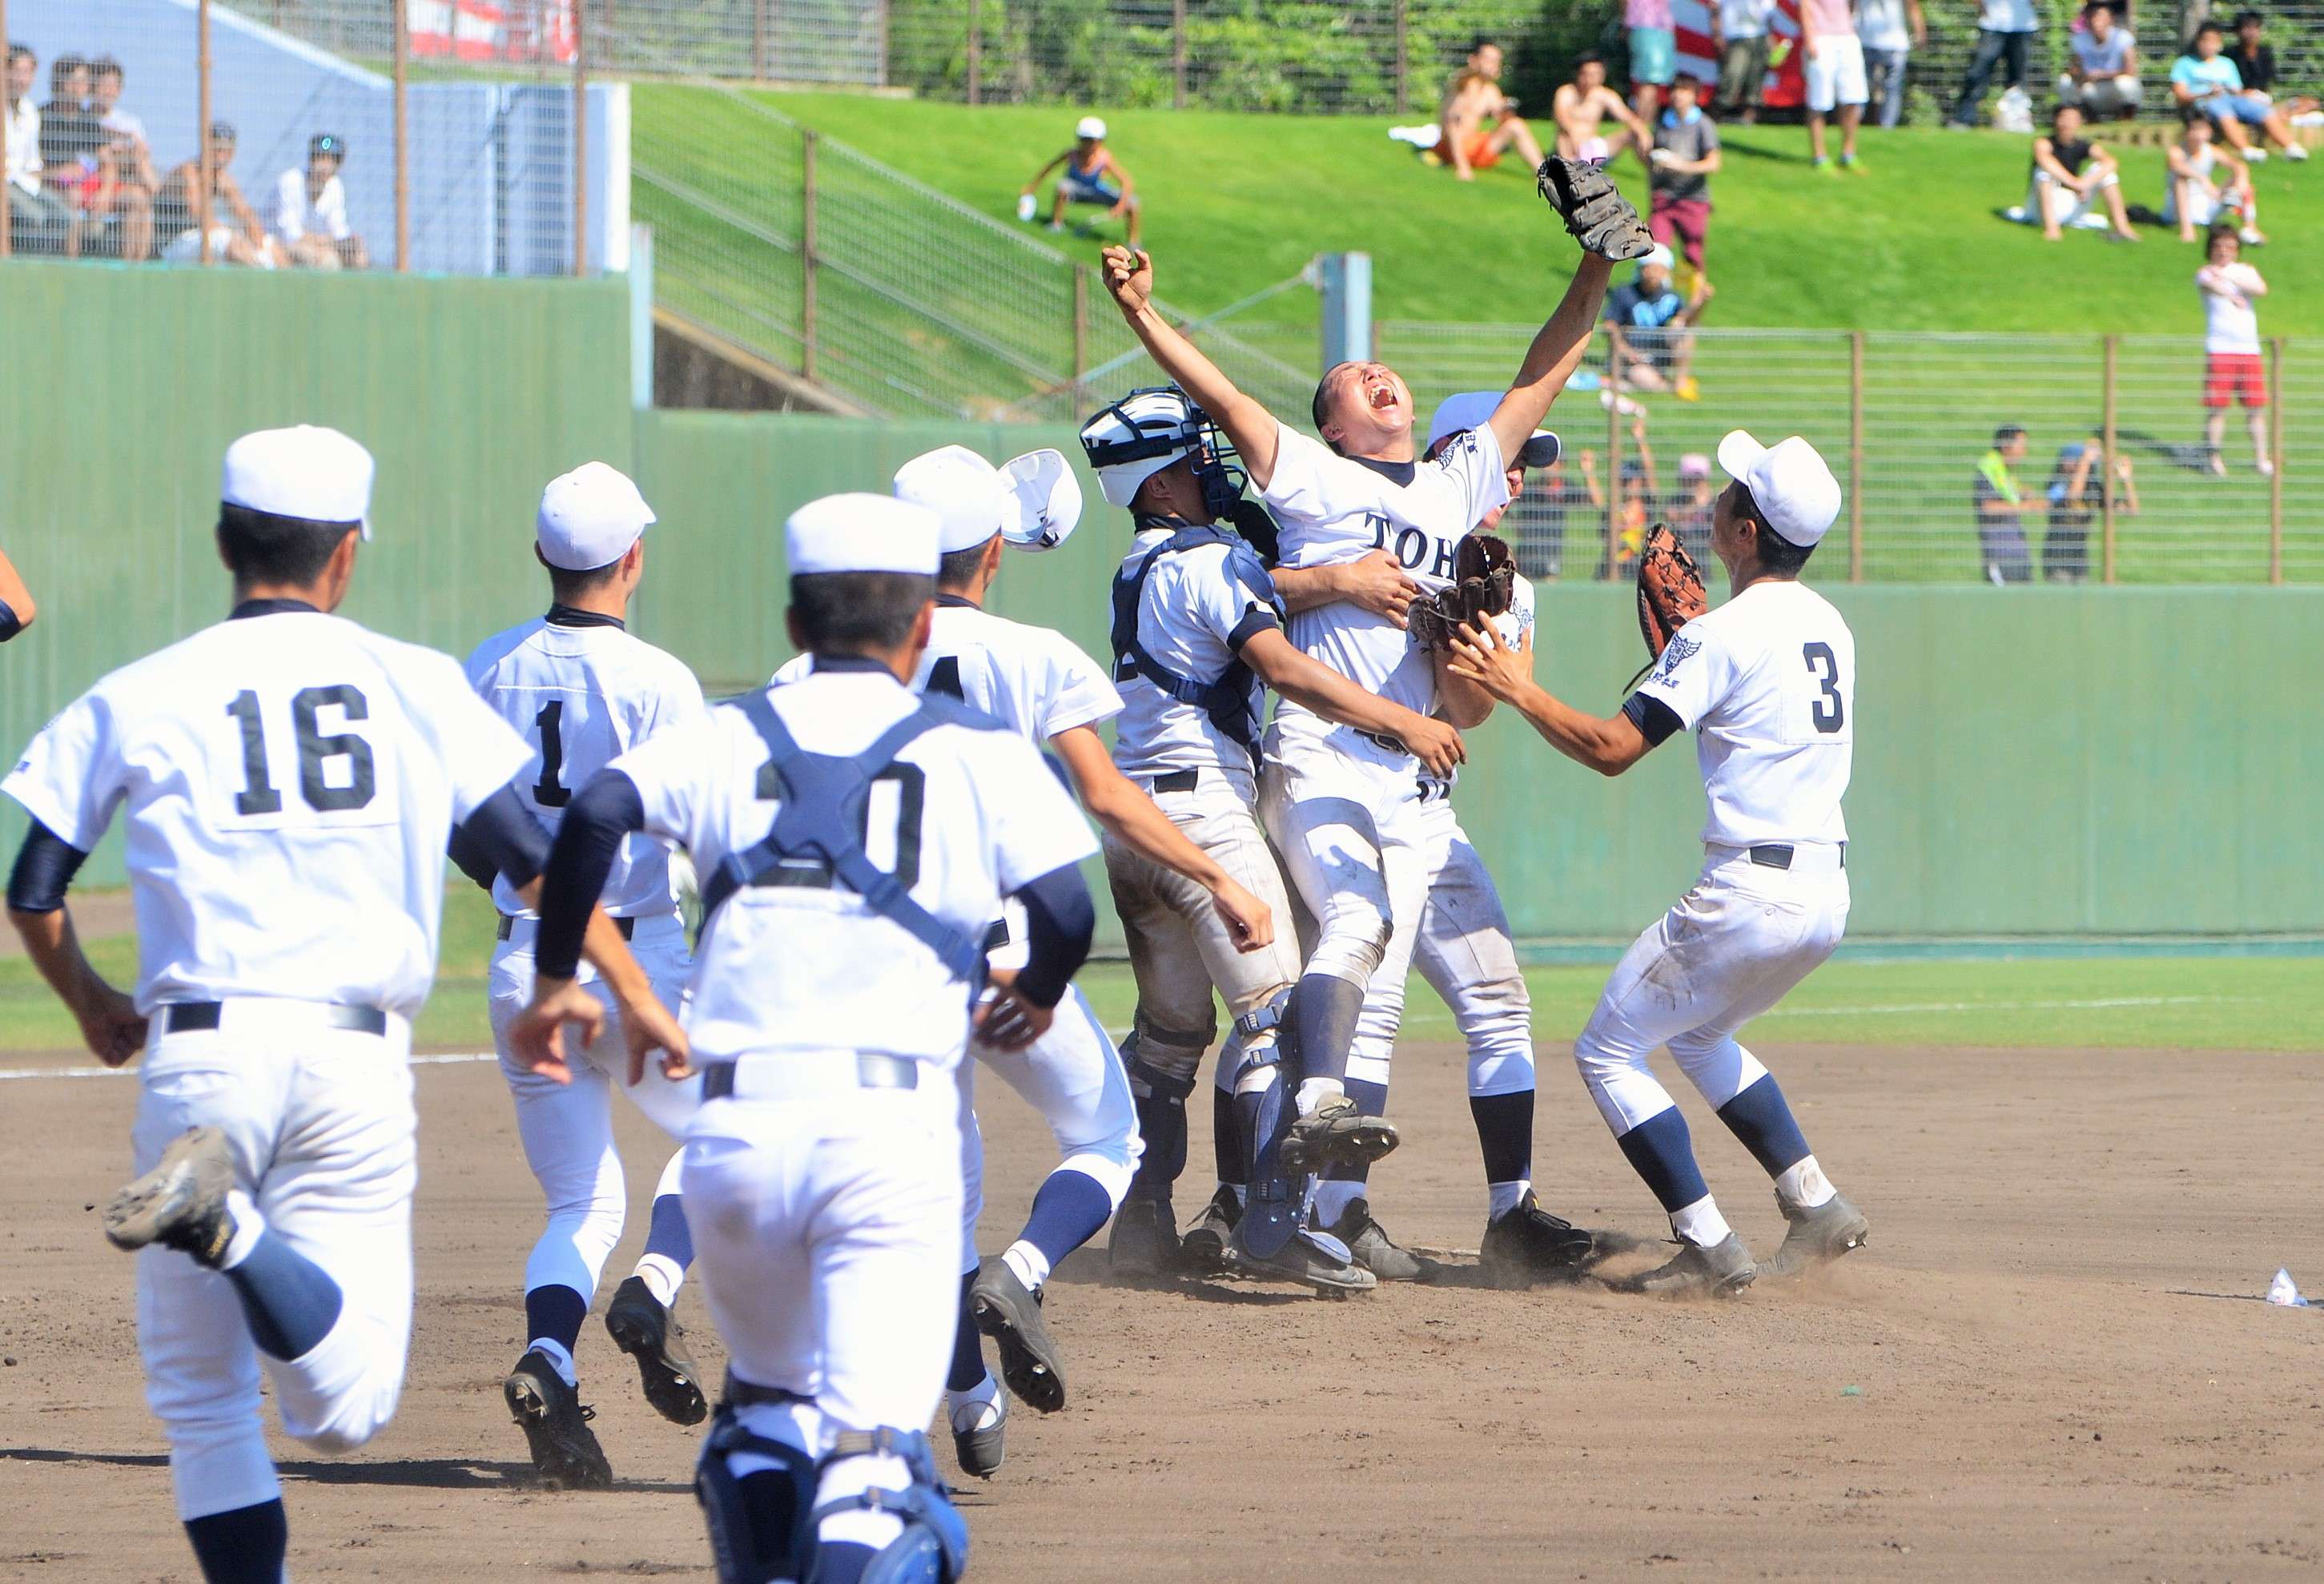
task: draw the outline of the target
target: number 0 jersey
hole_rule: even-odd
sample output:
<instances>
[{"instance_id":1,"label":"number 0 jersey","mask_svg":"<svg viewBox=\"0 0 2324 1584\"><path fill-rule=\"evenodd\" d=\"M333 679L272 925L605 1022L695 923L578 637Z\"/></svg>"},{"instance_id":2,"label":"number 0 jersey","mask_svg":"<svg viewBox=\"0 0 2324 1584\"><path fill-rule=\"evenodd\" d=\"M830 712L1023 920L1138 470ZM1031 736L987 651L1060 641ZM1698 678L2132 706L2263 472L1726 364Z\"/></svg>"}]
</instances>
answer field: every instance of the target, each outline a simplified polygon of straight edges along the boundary
<instances>
[{"instance_id":1,"label":"number 0 jersey","mask_svg":"<svg viewBox=\"0 0 2324 1584\"><path fill-rule=\"evenodd\" d=\"M1855 668L1853 637L1839 612L1819 594L1794 580L1766 580L1753 585L1675 633L1637 695L1661 704L1698 735L1698 759L1710 807L1702 838L1706 843L1741 847L1771 843L1836 843L1847 840L1841 805L1851 775Z\"/></svg>"},{"instance_id":2,"label":"number 0 jersey","mask_svg":"<svg viewBox=\"0 0 2324 1584\"><path fill-rule=\"evenodd\" d=\"M532 745L532 762L518 784L544 830L552 833L571 795L614 759L661 730L699 719L706 709L698 680L677 658L632 636L613 619L559 611L498 634L479 646L466 661L467 678L490 706ZM648 836L632 835L617 856L601 899L606 911L615 917L666 916L674 907L668 849ZM503 878L493 888L494 903L504 915L524 915L525 906Z\"/></svg>"},{"instance_id":3,"label":"number 0 jersey","mask_svg":"<svg viewBox=\"0 0 2324 1584\"><path fill-rule=\"evenodd\" d=\"M509 783L526 762L526 744L478 699L450 657L379 636L337 616L267 602L107 676L45 727L0 787L66 843L86 852L100 842L118 808L125 808L126 850L142 959L134 1000L143 1011L170 1001L253 996L373 1006L411 1017L433 982L449 828Z\"/></svg>"}]
</instances>

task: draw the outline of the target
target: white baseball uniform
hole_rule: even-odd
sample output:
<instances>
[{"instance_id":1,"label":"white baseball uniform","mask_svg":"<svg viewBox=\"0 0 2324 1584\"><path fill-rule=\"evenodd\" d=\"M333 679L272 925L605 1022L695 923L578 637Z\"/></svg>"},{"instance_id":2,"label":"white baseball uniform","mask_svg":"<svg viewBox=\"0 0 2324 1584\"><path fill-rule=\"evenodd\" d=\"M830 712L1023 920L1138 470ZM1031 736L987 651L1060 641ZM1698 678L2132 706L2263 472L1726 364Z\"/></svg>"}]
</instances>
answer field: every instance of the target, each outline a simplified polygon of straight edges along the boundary
<instances>
[{"instance_id":1,"label":"white baseball uniform","mask_svg":"<svg viewBox=\"0 0 2324 1584\"><path fill-rule=\"evenodd\" d=\"M1647 1066L1650 1052L1663 1043L1713 1109L1723 1107L1766 1073L1734 1036L1743 1024L1770 1008L1832 953L1842 935L1849 907L1841 800L1849 781L1855 715L1855 649L1848 625L1828 600L1797 581L1761 580L1676 632L1627 711L1645 727L1649 700L1697 735L1697 756L1708 798L1704 865L1695 887L1636 940L1617 967L1576 1045L1576 1059L1602 1116L1618 1138L1674 1105Z\"/></svg>"},{"instance_id":2,"label":"white baseball uniform","mask_svg":"<svg viewBox=\"0 0 2324 1584\"><path fill-rule=\"evenodd\" d=\"M388 1422L401 1393L411 1311L410 1202L416 1178L409 1028L433 982L448 830L505 786L525 763L525 744L470 691L456 661L291 602L255 601L220 623L108 676L47 725L1 787L72 847L93 850L121 807L140 938L136 1005L152 1018L133 1143L141 1174L189 1126L223 1128L235 1157L236 1180L263 1223L339 1285L343 1307L324 1340L289 1363L259 1354L227 1278L157 1245L138 1255L139 1336L152 1407L166 1427L180 1516L186 1521L272 1501L280 1495L259 1413L262 1362L287 1432L327 1451L360 1446Z\"/></svg>"},{"instance_id":3,"label":"white baseball uniform","mask_svg":"<svg viewBox=\"0 0 2324 1584\"><path fill-rule=\"evenodd\" d=\"M967 1036L968 991L933 951L848 889L802 883L742 887L706 922L686 1021L697 1064L734 1064L688 1125L682 1183L706 1300L740 1381L798 1395L799 1404L744 1407L740 1416L762 1434L815 1448L828 1432L921 1428L935 1413L954 1336L959 1202L954 1084ZM872 786L866 853L877 867L914 876L908 896L952 928L981 938L1006 894L1095 851L1085 820L1036 753L1012 732L945 723L912 740ZM706 874L767 835L777 805L767 746L741 710L724 707L632 750L612 765L638 787L648 833L685 845ZM879 670L832 669L769 691L770 705L804 750L821 754L858 754L919 705L916 697Z\"/></svg>"},{"instance_id":4,"label":"white baseball uniform","mask_svg":"<svg viewBox=\"0 0 2324 1584\"><path fill-rule=\"evenodd\" d=\"M572 1056L569 1085L533 1073L512 1054L508 1030L533 997L536 917L503 877L493 890L502 922L490 972L490 1017L526 1157L547 1201L548 1224L527 1262L526 1290L562 1285L589 1302L623 1227L626 1205L623 1174L613 1137L612 1092L619 1089L675 1139L699 1100L699 1080L671 1082L654 1065L634 1087L627 1083L627 1054L616 1017L609 1015L596 1042ZM699 684L681 660L634 637L614 618L561 608L486 640L466 661L468 680L495 712L529 740L533 757L519 784L544 832L552 833L571 795L612 760L659 731L699 719L706 710ZM631 947L664 1004L678 1008L692 969L672 888L669 850L650 836L632 835L617 857L601 903L613 918L631 920ZM678 1156L673 1151L656 1196L677 1193ZM584 964L581 980L595 984L595 972Z\"/></svg>"}]
</instances>

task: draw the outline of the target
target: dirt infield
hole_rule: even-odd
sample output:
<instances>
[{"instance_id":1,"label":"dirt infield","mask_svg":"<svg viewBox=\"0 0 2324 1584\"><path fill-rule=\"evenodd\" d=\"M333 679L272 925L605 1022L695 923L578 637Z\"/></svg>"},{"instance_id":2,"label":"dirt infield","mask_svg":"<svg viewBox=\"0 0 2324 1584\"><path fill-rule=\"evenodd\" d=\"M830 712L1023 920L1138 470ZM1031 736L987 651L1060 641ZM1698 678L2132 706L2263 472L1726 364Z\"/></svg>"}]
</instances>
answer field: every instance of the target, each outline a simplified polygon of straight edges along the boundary
<instances>
[{"instance_id":1,"label":"dirt infield","mask_svg":"<svg viewBox=\"0 0 2324 1584\"><path fill-rule=\"evenodd\" d=\"M1576 1289L1507 1295L1452 1281L1335 1303L1240 1284L1148 1292L1108 1287L1087 1255L1059 1274L1049 1311L1070 1356L1072 1406L1052 1419L1013 1415L1008 1466L965 1494L976 1575L990 1579L1815 1578L2235 1579L2317 1576L2324 1561L2324 1312L2172 1293L2255 1294L2280 1263L2324 1289L2324 1075L2307 1055L1768 1050L1827 1165L1873 1219L1873 1241L1824 1287L1692 1307ZM397 1423L357 1457L322 1460L285 1441L295 1576L420 1580L710 1573L687 1483L695 1436L655 1419L594 1321L582 1343L585 1387L622 1487L608 1496L536 1493L496 1387L521 1340L521 1268L540 1213L494 1069L454 1064L423 1071L419 1314L407 1398ZM0 1082L14 1143L0 1156L0 1579L191 1579L134 1359L129 1262L105 1248L89 1209L123 1174L131 1081ZM1401 1058L1406 1147L1377 1175L1381 1217L1408 1242L1472 1251L1482 1224L1474 1144L1450 1052L1413 1046ZM1536 1178L1545 1203L1645 1234L1658 1222L1559 1055L1546 1050ZM1007 1234L1052 1156L1039 1124L1005 1095L991 1107L990 1248ZM1709 1178L1748 1239L1771 1248L1779 1225L1762 1175L1698 1105L1689 1105ZM658 1148L631 1117L637 1208L615 1269L635 1256ZM1181 1211L1190 1214L1210 1182L1202 1106Z\"/></svg>"}]
</instances>

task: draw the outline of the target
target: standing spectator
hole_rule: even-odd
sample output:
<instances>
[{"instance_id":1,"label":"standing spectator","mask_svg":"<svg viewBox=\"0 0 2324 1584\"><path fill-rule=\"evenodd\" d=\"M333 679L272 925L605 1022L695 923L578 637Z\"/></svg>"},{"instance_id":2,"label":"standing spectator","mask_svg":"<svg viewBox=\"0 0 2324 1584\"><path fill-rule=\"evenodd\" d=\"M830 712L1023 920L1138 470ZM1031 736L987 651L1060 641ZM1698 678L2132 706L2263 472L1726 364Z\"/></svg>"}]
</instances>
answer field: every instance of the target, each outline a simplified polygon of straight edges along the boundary
<instances>
[{"instance_id":1,"label":"standing spectator","mask_svg":"<svg viewBox=\"0 0 2324 1584\"><path fill-rule=\"evenodd\" d=\"M1906 106L1907 67L1912 51L1927 44L1926 21L1920 0L1857 0L1857 30L1868 68L1870 115L1884 129L1898 127Z\"/></svg>"},{"instance_id":2,"label":"standing spectator","mask_svg":"<svg viewBox=\"0 0 2324 1584\"><path fill-rule=\"evenodd\" d=\"M1666 245L1658 244L1638 262L1633 281L1609 291L1604 299L1603 317L1609 327L1610 364L1618 369L1622 382L1632 388L1653 392L1670 391L1683 401L1698 401L1700 391L1690 373L1693 342L1691 327L1711 294L1707 281L1698 279L1693 300L1682 298L1673 284L1674 254Z\"/></svg>"},{"instance_id":3,"label":"standing spectator","mask_svg":"<svg viewBox=\"0 0 2324 1584\"><path fill-rule=\"evenodd\" d=\"M2015 423L2001 426L1995 433L1993 447L1979 461L1973 483L1973 506L1985 579L1997 585L2032 581L2032 562L2023 519L2042 508L2042 498L2022 486L2014 470L2028 451L2027 431Z\"/></svg>"},{"instance_id":4,"label":"standing spectator","mask_svg":"<svg viewBox=\"0 0 2324 1584\"><path fill-rule=\"evenodd\" d=\"M2245 91L2273 106L2290 120L2318 112L2321 106L2317 98L2301 95L2276 105L2273 92L2278 73L2273 48L2264 41L2264 18L2255 10L2245 10L2233 18L2238 42L2225 53L2236 65Z\"/></svg>"},{"instance_id":5,"label":"standing spectator","mask_svg":"<svg viewBox=\"0 0 2324 1584\"><path fill-rule=\"evenodd\" d=\"M1480 38L1475 41L1462 69L1452 77L1441 109L1436 151L1461 180L1472 180L1474 170L1494 166L1507 149L1515 146L1531 172L1542 163L1544 155L1527 124L1514 113L1517 101L1503 91L1499 82L1505 57L1499 43Z\"/></svg>"},{"instance_id":6,"label":"standing spectator","mask_svg":"<svg viewBox=\"0 0 2324 1584\"><path fill-rule=\"evenodd\" d=\"M1969 129L1977 126L1984 95L1997 64L2005 69L2005 87L2024 89L2026 84L2029 45L2041 26L2035 0L1981 0L1978 41L1948 124Z\"/></svg>"},{"instance_id":7,"label":"standing spectator","mask_svg":"<svg viewBox=\"0 0 2324 1584\"><path fill-rule=\"evenodd\" d=\"M2116 162L2105 147L2083 137L2083 113L2076 105L2062 103L2053 108L2052 129L2034 141L2026 208L2028 219L2041 225L2045 240L2060 241L2064 226L2082 226L2097 205L2104 207L2111 239L2134 243L2141 240L2130 225Z\"/></svg>"},{"instance_id":8,"label":"standing spectator","mask_svg":"<svg viewBox=\"0 0 2324 1584\"><path fill-rule=\"evenodd\" d=\"M1719 493L1711 480L1710 457L1706 454L1691 453L1681 456L1678 465L1678 491L1665 505L1666 520L1680 542L1699 562L1708 565L1711 556L1711 544L1712 521Z\"/></svg>"},{"instance_id":9,"label":"standing spectator","mask_svg":"<svg viewBox=\"0 0 2324 1584\"><path fill-rule=\"evenodd\" d=\"M36 606L28 588L5 553L0 551L0 643L5 643L32 625L36 614Z\"/></svg>"},{"instance_id":10,"label":"standing spectator","mask_svg":"<svg viewBox=\"0 0 2324 1584\"><path fill-rule=\"evenodd\" d=\"M347 214L346 195L339 173L346 153L345 143L334 134L323 134L311 138L305 168L284 170L277 182L272 235L294 265L328 270L369 268L369 260L364 240L353 233Z\"/></svg>"},{"instance_id":11,"label":"standing spectator","mask_svg":"<svg viewBox=\"0 0 2324 1584\"><path fill-rule=\"evenodd\" d=\"M2256 469L2264 478L2274 471L2267 448L2267 382L2258 333L2255 299L2268 290L2257 269L2239 260L2240 240L2234 227L2221 225L2209 233L2206 264L2194 278L2206 311L2206 375L2201 401L2207 411L2205 465L2213 475L2226 475L2223 446L2227 406L2238 400L2244 409Z\"/></svg>"},{"instance_id":12,"label":"standing spectator","mask_svg":"<svg viewBox=\"0 0 2324 1584\"><path fill-rule=\"evenodd\" d=\"M2084 7L2084 28L2069 35L2070 54L2067 68L2057 81L2061 102L2078 105L2092 116L2133 119L2141 105L2144 92L2139 79L2135 37L2126 28L2116 24L2114 6L2100 0Z\"/></svg>"},{"instance_id":13,"label":"standing spectator","mask_svg":"<svg viewBox=\"0 0 2324 1584\"><path fill-rule=\"evenodd\" d=\"M1840 168L1860 170L1857 155L1857 136L1863 108L1868 97L1865 57L1848 0L1800 0L1801 44L1805 57L1805 97L1811 149L1814 168L1830 175L1837 172L1826 151L1825 118L1837 108L1841 133Z\"/></svg>"},{"instance_id":14,"label":"standing spectator","mask_svg":"<svg viewBox=\"0 0 2324 1584\"><path fill-rule=\"evenodd\" d=\"M2241 242L2250 245L2264 244L2266 238L2257 226L2256 198L2248 164L2215 143L2212 123L2198 107L2189 106L2182 111L2182 133L2166 151L2167 173L2163 217L2166 224L2175 224L2181 242L2195 243L2199 228L2206 231L2223 218L2236 226Z\"/></svg>"},{"instance_id":15,"label":"standing spectator","mask_svg":"<svg viewBox=\"0 0 2324 1584\"><path fill-rule=\"evenodd\" d=\"M5 175L12 245L23 253L64 254L74 217L69 205L45 184L42 152L42 121L31 97L39 68L36 55L29 47L12 43L8 48L5 73L5 115L0 119L0 141L5 141Z\"/></svg>"},{"instance_id":16,"label":"standing spectator","mask_svg":"<svg viewBox=\"0 0 2324 1584\"><path fill-rule=\"evenodd\" d=\"M2042 551L2042 563L2044 578L2054 582L2083 582L2089 577L2089 531L2099 508L2092 500L2094 483L2104 480L2104 441L2095 434L2089 440L2070 442L2060 448L2045 493L2050 506ZM2117 516L2135 516L2139 510L2131 456L2118 452L2115 463L2114 502Z\"/></svg>"},{"instance_id":17,"label":"standing spectator","mask_svg":"<svg viewBox=\"0 0 2324 1584\"><path fill-rule=\"evenodd\" d=\"M2264 97L2246 93L2236 64L2222 53L2223 32L2217 22L2204 21L2198 29L2190 52L2176 59L2170 72L2173 96L2181 106L2197 107L2211 118L2227 143L2255 162L2268 158L2267 150L2254 145L2247 128L2255 126L2282 147L2287 160L2306 161L2309 152L2295 140L2288 120Z\"/></svg>"},{"instance_id":18,"label":"standing spectator","mask_svg":"<svg viewBox=\"0 0 2324 1584\"><path fill-rule=\"evenodd\" d=\"M1708 180L1721 169L1722 157L1716 125L1699 106L1700 78L1683 71L1672 78L1670 104L1656 118L1651 158L1651 198L1649 228L1654 240L1666 247L1676 246L1696 272L1699 281L1706 277L1707 227L1712 212Z\"/></svg>"},{"instance_id":19,"label":"standing spectator","mask_svg":"<svg viewBox=\"0 0 2324 1584\"><path fill-rule=\"evenodd\" d=\"M1651 123L1674 75L1676 59L1674 22L1670 0L1625 0L1633 110L1642 122Z\"/></svg>"},{"instance_id":20,"label":"standing spectator","mask_svg":"<svg viewBox=\"0 0 2324 1584\"><path fill-rule=\"evenodd\" d=\"M230 170L238 139L232 124L215 121L208 130L211 180L207 200L203 196L200 161L191 159L175 169L164 181L156 207L157 235L167 238L161 256L171 262L196 262L204 260L206 238L208 257L239 265L272 269L286 262L280 247L261 224Z\"/></svg>"},{"instance_id":21,"label":"standing spectator","mask_svg":"<svg viewBox=\"0 0 2324 1584\"><path fill-rule=\"evenodd\" d=\"M1717 0L1711 9L1711 23L1719 61L1719 78L1713 112L1721 118L1735 117L1747 125L1756 122L1758 102L1768 65L1769 21L1775 8L1775 0Z\"/></svg>"},{"instance_id":22,"label":"standing spectator","mask_svg":"<svg viewBox=\"0 0 2324 1584\"><path fill-rule=\"evenodd\" d=\"M1626 147L1635 147L1642 162L1650 158L1652 130L1607 84L1604 61L1595 53L1585 52L1575 59L1572 80L1554 90L1552 113L1557 134L1557 152L1563 157L1600 164L1609 163ZM1623 127L1610 141L1603 134L1604 122L1612 117Z\"/></svg>"}]
</instances>

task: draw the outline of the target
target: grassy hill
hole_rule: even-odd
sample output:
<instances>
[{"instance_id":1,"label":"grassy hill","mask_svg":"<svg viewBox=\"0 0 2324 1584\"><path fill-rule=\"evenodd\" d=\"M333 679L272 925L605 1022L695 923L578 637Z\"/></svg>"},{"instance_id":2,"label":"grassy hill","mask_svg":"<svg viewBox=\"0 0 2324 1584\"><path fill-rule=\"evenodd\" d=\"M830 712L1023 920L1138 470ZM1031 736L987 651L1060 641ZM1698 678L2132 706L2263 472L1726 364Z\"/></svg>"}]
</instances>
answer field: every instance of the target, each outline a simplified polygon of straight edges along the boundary
<instances>
[{"instance_id":1,"label":"grassy hill","mask_svg":"<svg viewBox=\"0 0 2324 1584\"><path fill-rule=\"evenodd\" d=\"M1815 173L1798 127L1730 129L1725 172L1714 182L1713 276L1722 288L1714 322L1729 326L2123 333L2200 332L2194 250L2158 226L2135 247L2078 234L2055 245L1996 215L2024 196L2029 140L1991 133L1867 132L1864 176ZM1191 309L1212 310L1296 271L1317 252L1360 248L1374 255L1377 311L1384 318L1515 321L1537 317L1571 255L1515 161L1464 186L1387 139L1383 119L1130 111L1109 114L1113 143L1147 202L1147 235L1165 294ZM769 103L998 219L1010 221L1024 180L1069 142L1074 113L1056 107L980 107L839 95L778 94ZM2263 323L2273 335L2324 330L2324 255L2289 244L2324 233L2324 161L2300 168L2277 160L2259 169L2264 222L2279 244L2255 255L2274 288ZM684 119L697 134L735 111L699 90L641 84L634 111L642 124ZM2164 162L2160 149L2122 150L2127 197L2159 209ZM1099 237L1039 233L1074 255L1095 257ZM1312 317L1312 301L1294 293L1279 304L1285 318ZM1621 180L1643 203L1643 178L1626 158Z\"/></svg>"}]
</instances>

